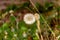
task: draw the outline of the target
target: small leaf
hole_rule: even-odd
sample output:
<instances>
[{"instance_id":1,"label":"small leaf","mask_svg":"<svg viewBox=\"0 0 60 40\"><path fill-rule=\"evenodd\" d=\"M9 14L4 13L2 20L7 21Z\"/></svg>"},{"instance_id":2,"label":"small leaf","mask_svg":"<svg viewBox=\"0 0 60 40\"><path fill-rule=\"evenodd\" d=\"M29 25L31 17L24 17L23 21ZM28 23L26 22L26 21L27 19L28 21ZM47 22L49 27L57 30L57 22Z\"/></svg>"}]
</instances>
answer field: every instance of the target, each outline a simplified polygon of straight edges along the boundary
<instances>
[{"instance_id":1,"label":"small leaf","mask_svg":"<svg viewBox=\"0 0 60 40\"><path fill-rule=\"evenodd\" d=\"M8 23L4 23L1 28L2 31L3 29L3 31L8 29L9 25Z\"/></svg>"},{"instance_id":2,"label":"small leaf","mask_svg":"<svg viewBox=\"0 0 60 40\"><path fill-rule=\"evenodd\" d=\"M16 20L14 16L10 16L10 20L13 24Z\"/></svg>"},{"instance_id":3,"label":"small leaf","mask_svg":"<svg viewBox=\"0 0 60 40\"><path fill-rule=\"evenodd\" d=\"M50 3L46 2L45 5L46 7L50 7L54 5L53 4L51 1Z\"/></svg>"},{"instance_id":4,"label":"small leaf","mask_svg":"<svg viewBox=\"0 0 60 40\"><path fill-rule=\"evenodd\" d=\"M21 30L26 31L28 29L26 27L22 26L21 25Z\"/></svg>"},{"instance_id":5,"label":"small leaf","mask_svg":"<svg viewBox=\"0 0 60 40\"><path fill-rule=\"evenodd\" d=\"M9 23L5 23L1 26L6 27L10 26L7 24Z\"/></svg>"}]
</instances>

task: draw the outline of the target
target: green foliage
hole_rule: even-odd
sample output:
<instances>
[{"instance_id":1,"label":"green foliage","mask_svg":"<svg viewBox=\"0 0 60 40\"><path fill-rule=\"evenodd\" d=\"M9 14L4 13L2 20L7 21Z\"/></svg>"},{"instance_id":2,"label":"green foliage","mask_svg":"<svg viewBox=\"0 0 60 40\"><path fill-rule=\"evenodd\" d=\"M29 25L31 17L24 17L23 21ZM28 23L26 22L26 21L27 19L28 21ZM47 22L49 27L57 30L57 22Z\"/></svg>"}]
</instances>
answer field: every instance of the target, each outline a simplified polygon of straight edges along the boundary
<instances>
[{"instance_id":1,"label":"green foliage","mask_svg":"<svg viewBox=\"0 0 60 40\"><path fill-rule=\"evenodd\" d=\"M60 5L58 8L57 6L57 11L60 11Z\"/></svg>"},{"instance_id":2,"label":"green foliage","mask_svg":"<svg viewBox=\"0 0 60 40\"><path fill-rule=\"evenodd\" d=\"M46 12L45 11L46 9L44 7L38 3L35 4L40 13Z\"/></svg>"},{"instance_id":3,"label":"green foliage","mask_svg":"<svg viewBox=\"0 0 60 40\"><path fill-rule=\"evenodd\" d=\"M8 23L5 23L1 26L4 27L8 27L9 26Z\"/></svg>"},{"instance_id":4,"label":"green foliage","mask_svg":"<svg viewBox=\"0 0 60 40\"><path fill-rule=\"evenodd\" d=\"M48 11L53 10L53 3L51 1L50 3L46 2L44 6L43 6L38 3L35 4L35 5L39 11L40 13L44 13Z\"/></svg>"},{"instance_id":5,"label":"green foliage","mask_svg":"<svg viewBox=\"0 0 60 40\"><path fill-rule=\"evenodd\" d=\"M14 23L16 20L15 16L10 16L10 22Z\"/></svg>"},{"instance_id":6,"label":"green foliage","mask_svg":"<svg viewBox=\"0 0 60 40\"><path fill-rule=\"evenodd\" d=\"M60 38L58 39L59 40L60 40Z\"/></svg>"},{"instance_id":7,"label":"green foliage","mask_svg":"<svg viewBox=\"0 0 60 40\"><path fill-rule=\"evenodd\" d=\"M19 27L24 26L26 26L24 22L25 21L20 21L18 25Z\"/></svg>"},{"instance_id":8,"label":"green foliage","mask_svg":"<svg viewBox=\"0 0 60 40\"><path fill-rule=\"evenodd\" d=\"M11 5L9 5L6 9L6 11L15 10L19 7L14 4Z\"/></svg>"},{"instance_id":9,"label":"green foliage","mask_svg":"<svg viewBox=\"0 0 60 40\"><path fill-rule=\"evenodd\" d=\"M53 8L53 3L51 1L50 3L46 2L45 5L45 6L47 10L48 12L48 10L52 10Z\"/></svg>"},{"instance_id":10,"label":"green foliage","mask_svg":"<svg viewBox=\"0 0 60 40\"><path fill-rule=\"evenodd\" d=\"M27 35L29 35L30 34L33 37L33 40L38 40L37 36L36 36L36 30L37 30L36 22L34 24L30 25L25 24L24 21L20 21L18 22L18 30L16 26L17 23L15 23L16 22L16 17L15 16L10 16L10 23L3 23L2 27L0 27L0 38L1 40L5 40L4 37L5 35L4 31L7 31L8 35L7 35L8 36L6 40L27 40L27 38L28 36L27 37L23 37L23 32L26 32L27 33ZM22 10L22 9L25 9L27 6L30 10L34 12L35 11L36 12L36 10L35 9L33 9L33 7L30 7L30 2L27 2L20 5L19 7L14 4L7 7L6 11L14 10L14 11L19 9ZM37 7L37 9L39 10L40 13L44 13L53 9L53 3L46 3L44 6L40 5L39 3L36 3L36 7ZM44 18L41 17L42 15L40 14L41 16L40 16L40 23L42 24L40 25L42 30L44 29L46 30L47 29L48 30L47 26L45 24L42 23L47 23L45 21L47 21L47 20L44 20ZM14 34L17 34L17 36L16 37L14 37ZM60 10L60 8L57 8L57 10ZM57 27L60 28L60 26ZM12 28L13 28L13 31L12 31ZM49 32L51 32L50 29ZM11 26L13 27L11 28ZM45 29L46 28L46 29ZM42 31L43 32L43 31ZM14 38L14 39L13 39Z\"/></svg>"},{"instance_id":11,"label":"green foliage","mask_svg":"<svg viewBox=\"0 0 60 40\"><path fill-rule=\"evenodd\" d=\"M59 28L60 30L60 26L59 24L57 28Z\"/></svg>"},{"instance_id":12,"label":"green foliage","mask_svg":"<svg viewBox=\"0 0 60 40\"><path fill-rule=\"evenodd\" d=\"M20 8L22 8L29 7L30 3L28 2L26 2L22 4L21 3Z\"/></svg>"},{"instance_id":13,"label":"green foliage","mask_svg":"<svg viewBox=\"0 0 60 40\"><path fill-rule=\"evenodd\" d=\"M23 31L27 31L27 28L25 26L21 26L21 30Z\"/></svg>"},{"instance_id":14,"label":"green foliage","mask_svg":"<svg viewBox=\"0 0 60 40\"><path fill-rule=\"evenodd\" d=\"M2 26L2 30L4 30L8 29L9 25L8 23L4 23Z\"/></svg>"},{"instance_id":15,"label":"green foliage","mask_svg":"<svg viewBox=\"0 0 60 40\"><path fill-rule=\"evenodd\" d=\"M16 11L20 9L21 11L21 7L23 10L25 7L29 7L30 3L28 2L26 2L24 3L19 6L18 6L14 4L7 6L6 10L4 11L8 11L12 10Z\"/></svg>"}]
</instances>

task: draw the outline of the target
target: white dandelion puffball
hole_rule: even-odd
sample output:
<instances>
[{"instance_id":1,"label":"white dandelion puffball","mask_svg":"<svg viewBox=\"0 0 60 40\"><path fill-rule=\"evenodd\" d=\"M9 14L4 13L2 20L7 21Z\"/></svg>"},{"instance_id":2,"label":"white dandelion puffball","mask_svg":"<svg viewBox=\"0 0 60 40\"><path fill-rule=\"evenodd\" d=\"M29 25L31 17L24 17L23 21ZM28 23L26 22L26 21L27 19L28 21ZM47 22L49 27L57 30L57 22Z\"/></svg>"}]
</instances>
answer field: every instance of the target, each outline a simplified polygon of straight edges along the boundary
<instances>
[{"instance_id":1,"label":"white dandelion puffball","mask_svg":"<svg viewBox=\"0 0 60 40\"><path fill-rule=\"evenodd\" d=\"M24 22L27 24L33 24L35 21L35 16L33 14L29 13L27 14L25 14L24 17Z\"/></svg>"}]
</instances>

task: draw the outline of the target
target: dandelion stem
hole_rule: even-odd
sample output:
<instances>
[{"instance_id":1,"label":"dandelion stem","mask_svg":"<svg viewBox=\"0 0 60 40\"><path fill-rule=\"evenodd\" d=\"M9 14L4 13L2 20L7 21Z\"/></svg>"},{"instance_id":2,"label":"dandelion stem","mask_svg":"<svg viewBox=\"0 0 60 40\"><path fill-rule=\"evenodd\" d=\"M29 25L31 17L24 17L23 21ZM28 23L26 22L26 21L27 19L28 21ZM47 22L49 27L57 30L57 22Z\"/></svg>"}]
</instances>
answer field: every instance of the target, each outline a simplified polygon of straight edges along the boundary
<instances>
[{"instance_id":1,"label":"dandelion stem","mask_svg":"<svg viewBox=\"0 0 60 40\"><path fill-rule=\"evenodd\" d=\"M40 16L43 20L49 29L52 33L54 37L54 40L55 40L55 34L47 23L47 22L41 14ZM35 8L38 13L40 13L34 4L31 0L29 0L34 8ZM42 31L39 29L38 29L38 30Z\"/></svg>"},{"instance_id":2,"label":"dandelion stem","mask_svg":"<svg viewBox=\"0 0 60 40\"><path fill-rule=\"evenodd\" d=\"M37 20L37 27L41 37L41 40L43 40L43 36L41 34L40 22L41 21ZM38 10L31 0L29 0L34 8L35 8L38 13L40 12ZM39 38L39 40L40 40L40 39Z\"/></svg>"}]
</instances>

